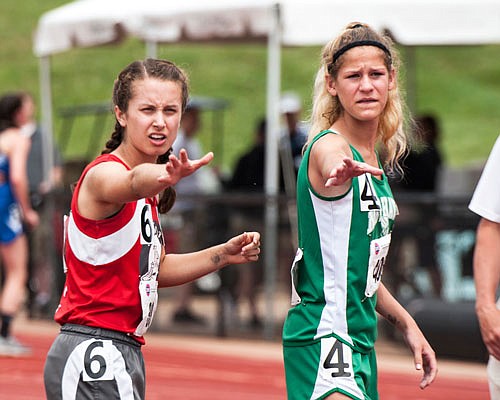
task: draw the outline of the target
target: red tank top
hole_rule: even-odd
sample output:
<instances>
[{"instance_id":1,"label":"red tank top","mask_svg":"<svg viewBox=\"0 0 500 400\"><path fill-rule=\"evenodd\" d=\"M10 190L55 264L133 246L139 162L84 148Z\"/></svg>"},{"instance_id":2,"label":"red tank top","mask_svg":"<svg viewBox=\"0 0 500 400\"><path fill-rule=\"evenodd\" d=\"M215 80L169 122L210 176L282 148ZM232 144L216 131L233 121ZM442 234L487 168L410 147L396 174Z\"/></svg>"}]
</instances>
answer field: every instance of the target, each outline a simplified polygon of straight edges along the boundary
<instances>
[{"instance_id":1,"label":"red tank top","mask_svg":"<svg viewBox=\"0 0 500 400\"><path fill-rule=\"evenodd\" d=\"M103 220L90 220L78 214L77 199L82 179L92 167L100 163L109 161L118 162L126 166L124 162L114 155L107 154L98 157L85 168L76 186L71 203L71 211L65 222L64 258L66 273L66 281L59 305L55 314L55 321L61 324L71 323L120 331L134 336L140 343L145 344L142 336L150 325L157 305L157 280L161 254L164 242L158 215L156 198L143 199L125 204L119 212L111 217Z\"/></svg>"}]
</instances>

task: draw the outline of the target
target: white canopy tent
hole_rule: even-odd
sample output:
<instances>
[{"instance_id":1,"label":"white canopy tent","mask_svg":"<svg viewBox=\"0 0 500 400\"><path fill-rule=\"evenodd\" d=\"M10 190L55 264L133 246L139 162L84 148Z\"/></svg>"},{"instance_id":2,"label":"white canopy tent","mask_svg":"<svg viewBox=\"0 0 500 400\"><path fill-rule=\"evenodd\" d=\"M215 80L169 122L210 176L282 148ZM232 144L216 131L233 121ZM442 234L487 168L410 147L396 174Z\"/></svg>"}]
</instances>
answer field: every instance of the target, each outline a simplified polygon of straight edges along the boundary
<instances>
[{"instance_id":1,"label":"white canopy tent","mask_svg":"<svg viewBox=\"0 0 500 400\"><path fill-rule=\"evenodd\" d=\"M34 38L34 53L40 60L40 81L42 122L47 132L53 132L50 72L50 56L79 47L89 47L117 42L128 36L140 37L146 43L148 56L155 56L157 43L187 42L267 40L268 55L267 70L267 114L268 124L265 191L267 195L265 245L264 257L266 269L269 273L267 291L272 297L273 266L276 262L276 241L278 177L278 143L280 80L280 46L324 45L350 21L364 21L379 30L389 30L397 42L407 46L430 45L470 45L500 42L500 2L496 0L352 0L348 2L334 2L330 0L218 0L210 2L195 0L184 0L177 2L162 0L129 1L125 0L78 0L43 14L40 19ZM45 151L49 156L46 164L47 172L52 164L51 151ZM47 135L46 150L52 147L52 135Z\"/></svg>"}]
</instances>

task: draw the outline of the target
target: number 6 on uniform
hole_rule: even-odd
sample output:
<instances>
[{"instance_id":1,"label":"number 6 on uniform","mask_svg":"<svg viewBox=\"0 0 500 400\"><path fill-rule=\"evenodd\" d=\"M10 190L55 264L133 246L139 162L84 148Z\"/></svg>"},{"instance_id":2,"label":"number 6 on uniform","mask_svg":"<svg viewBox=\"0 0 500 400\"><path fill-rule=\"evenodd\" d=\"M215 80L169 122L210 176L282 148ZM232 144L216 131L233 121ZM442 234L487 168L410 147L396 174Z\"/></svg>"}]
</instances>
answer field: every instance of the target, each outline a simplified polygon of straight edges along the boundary
<instances>
[{"instance_id":1,"label":"number 6 on uniform","mask_svg":"<svg viewBox=\"0 0 500 400\"><path fill-rule=\"evenodd\" d=\"M111 340L89 339L77 345L68 358L64 369L62 381L63 399L74 399L76 394L79 379L74 377L80 377L80 373L84 382L93 381L106 381L116 379L119 392L130 392L132 388L132 381L126 370L125 362L121 353L113 344Z\"/></svg>"}]
</instances>

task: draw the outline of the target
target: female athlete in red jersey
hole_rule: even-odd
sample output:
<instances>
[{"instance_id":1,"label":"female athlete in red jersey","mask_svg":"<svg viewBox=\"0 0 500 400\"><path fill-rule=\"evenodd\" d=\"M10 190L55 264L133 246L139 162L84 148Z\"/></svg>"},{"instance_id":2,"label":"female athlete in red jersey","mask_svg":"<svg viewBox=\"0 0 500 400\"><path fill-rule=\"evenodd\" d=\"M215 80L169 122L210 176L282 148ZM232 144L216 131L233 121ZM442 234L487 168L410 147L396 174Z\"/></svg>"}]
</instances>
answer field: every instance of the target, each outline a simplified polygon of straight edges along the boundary
<instances>
[{"instance_id":1,"label":"female athlete in red jersey","mask_svg":"<svg viewBox=\"0 0 500 400\"><path fill-rule=\"evenodd\" d=\"M150 325L157 305L157 288L183 284L228 265L257 261L260 250L260 235L256 232L243 233L222 244L189 254L166 254L158 214L169 210L175 200L174 183L212 161L213 154L209 153L197 160L190 160L185 150L181 150L178 159L171 151L188 98L188 83L185 73L172 63L164 60L149 59L131 63L119 74L114 86L113 99L116 122L115 129L102 154L84 170L74 190L70 213L65 222L64 259L67 273L65 287L54 319L63 326L47 356L44 374L47 399L145 399L145 370L141 349L144 334Z\"/></svg>"}]
</instances>

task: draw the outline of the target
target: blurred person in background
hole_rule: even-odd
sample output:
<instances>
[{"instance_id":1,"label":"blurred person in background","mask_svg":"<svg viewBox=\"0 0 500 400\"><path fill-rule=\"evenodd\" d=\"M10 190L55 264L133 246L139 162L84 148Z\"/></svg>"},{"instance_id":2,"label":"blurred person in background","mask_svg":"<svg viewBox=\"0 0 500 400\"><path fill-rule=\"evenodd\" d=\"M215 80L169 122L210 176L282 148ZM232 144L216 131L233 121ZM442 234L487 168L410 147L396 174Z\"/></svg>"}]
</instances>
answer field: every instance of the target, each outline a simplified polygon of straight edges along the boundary
<instances>
[{"instance_id":1,"label":"blurred person in background","mask_svg":"<svg viewBox=\"0 0 500 400\"><path fill-rule=\"evenodd\" d=\"M300 98L295 92L284 92L281 97L279 106L281 115L284 123L281 128L280 137L280 156L284 177L285 187L288 194L294 194L295 190L296 178L302 157L303 147L307 140L307 136L308 126L301 120L302 108L302 103Z\"/></svg>"},{"instance_id":2,"label":"blurred person in background","mask_svg":"<svg viewBox=\"0 0 500 400\"><path fill-rule=\"evenodd\" d=\"M264 195L265 160L266 119L262 118L256 123L254 142L251 148L238 159L231 178L226 184L227 189L232 192ZM248 325L253 328L260 328L262 323L257 304L258 285L262 282L263 268L262 263L259 259L257 266L251 265L239 266L237 271L238 275L237 284L232 295L238 308L246 300L249 310L249 318ZM232 220L232 230L240 231L243 226L253 230L260 231L264 230L264 208L263 203L258 202L255 204L238 206Z\"/></svg>"},{"instance_id":3,"label":"blurred person in background","mask_svg":"<svg viewBox=\"0 0 500 400\"><path fill-rule=\"evenodd\" d=\"M477 230L476 241L473 260L473 268L476 293L476 311L483 340L490 355L487 368L488 377L491 400L500 400L500 302L497 295L500 283L500 149L500 136L496 141L481 175L469 205L469 209L481 217Z\"/></svg>"},{"instance_id":4,"label":"blurred person in background","mask_svg":"<svg viewBox=\"0 0 500 400\"><path fill-rule=\"evenodd\" d=\"M177 235L178 252L191 252L200 245L208 242L205 227L207 219L207 211L199 196L216 189L208 186L218 184L218 179L209 167L199 170L181 180L174 186L178 195L177 200L172 209L172 214L180 215L182 223L181 228ZM198 102L190 100L182 117L177 138L173 145L173 152L177 155L184 148L190 156L195 159L201 158L203 153L201 144L197 136L201 127L201 107ZM192 303L195 290L195 282L190 282L176 288L176 303L173 314L173 321L179 323L190 323L198 325L206 324L205 318L194 311ZM203 278L199 281L209 281L213 278L218 279L218 275L214 274Z\"/></svg>"},{"instance_id":5,"label":"blurred person in background","mask_svg":"<svg viewBox=\"0 0 500 400\"><path fill-rule=\"evenodd\" d=\"M403 189L410 191L435 193L437 189L438 179L443 162L443 157L439 148L440 130L439 122L436 116L430 114L426 114L415 117L415 135L413 147L402 162L404 170L404 175L400 184Z\"/></svg>"},{"instance_id":6,"label":"blurred person in background","mask_svg":"<svg viewBox=\"0 0 500 400\"><path fill-rule=\"evenodd\" d=\"M431 114L416 116L414 123L414 133L413 142L410 150L402 161L403 176L391 179L391 183L395 192L400 191L416 196L412 200L411 208L407 209L410 219L407 223L411 224L411 228L401 232L396 225L398 245L406 234L409 240L414 240L417 251L417 265L422 268L429 274L432 294L437 298L441 297L442 280L436 256L436 236L439 229L442 225L439 215L438 204L436 196L439 177L443 162L443 157L439 148L440 128L438 118ZM394 260L394 268L398 268L398 264L402 260Z\"/></svg>"},{"instance_id":7,"label":"blurred person in background","mask_svg":"<svg viewBox=\"0 0 500 400\"><path fill-rule=\"evenodd\" d=\"M284 191L287 199L286 204L286 209L280 206L280 224L287 224L290 235L284 234L280 234L279 239L281 248L288 252L290 258L293 254L296 247L297 227L296 198L297 176L300 165L302 159L304 146L307 140L308 128L310 126L301 119L302 109L302 101L298 94L292 91L282 93L279 106L283 123L281 127L279 147L280 159L280 179L282 178ZM280 275L283 275L284 281L289 281L285 277L288 273L286 268L282 268ZM286 215L287 219L283 220L282 216Z\"/></svg>"},{"instance_id":8,"label":"blurred person in background","mask_svg":"<svg viewBox=\"0 0 500 400\"><path fill-rule=\"evenodd\" d=\"M53 261L60 256L56 252L57 247L54 241L54 210L48 202L52 201L52 207L55 199L50 197L62 184L63 172L62 159L57 147L53 146L52 158L53 164L47 178L45 174L45 163L44 140L42 127L35 120L35 103L31 94L27 92L19 92L15 94L22 98L22 106L16 116L16 124L21 127L21 133L30 140L30 149L27 168L31 205L39 214L41 221L37 228L27 232L29 247L29 261L28 265L29 277L29 300L28 309L31 316L51 317L53 310L49 310L53 286L54 269L61 266Z\"/></svg>"},{"instance_id":9,"label":"blurred person in background","mask_svg":"<svg viewBox=\"0 0 500 400\"><path fill-rule=\"evenodd\" d=\"M30 140L22 134L18 120L18 116L22 107L22 96L15 94L6 94L0 98L0 252L2 264L3 280L3 286L0 298L0 355L16 356L29 353L30 349L19 342L12 334L12 321L22 307L25 300L26 288L28 277L28 244L23 224L28 229L35 229L39 223L39 215L32 207L29 196L29 186L27 172L27 161L30 148Z\"/></svg>"}]
</instances>

